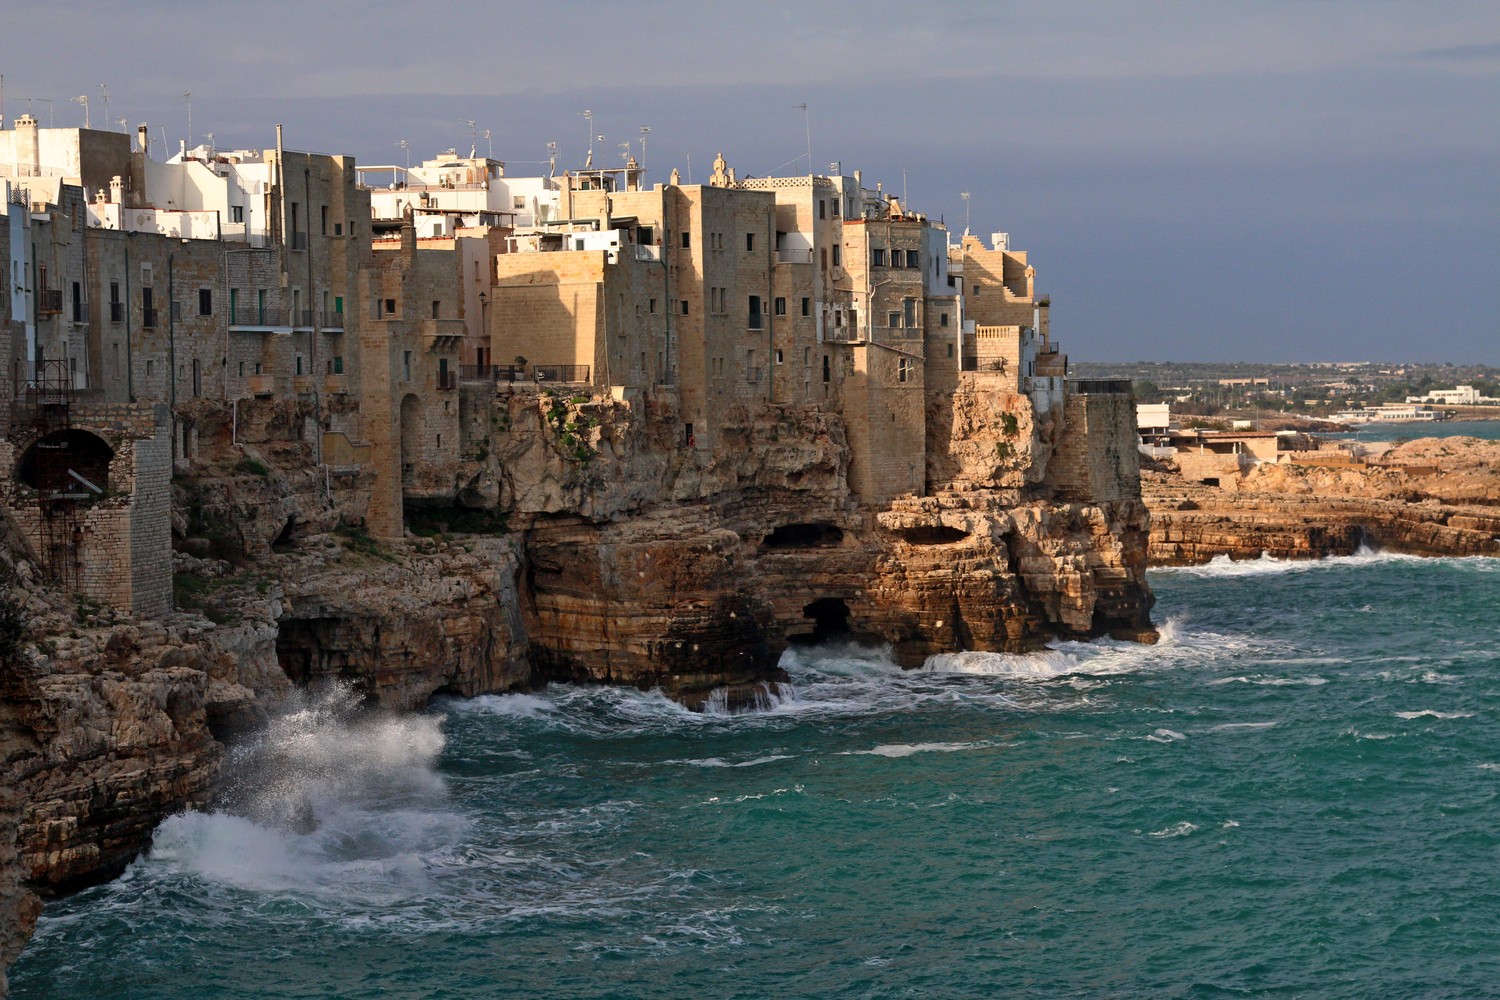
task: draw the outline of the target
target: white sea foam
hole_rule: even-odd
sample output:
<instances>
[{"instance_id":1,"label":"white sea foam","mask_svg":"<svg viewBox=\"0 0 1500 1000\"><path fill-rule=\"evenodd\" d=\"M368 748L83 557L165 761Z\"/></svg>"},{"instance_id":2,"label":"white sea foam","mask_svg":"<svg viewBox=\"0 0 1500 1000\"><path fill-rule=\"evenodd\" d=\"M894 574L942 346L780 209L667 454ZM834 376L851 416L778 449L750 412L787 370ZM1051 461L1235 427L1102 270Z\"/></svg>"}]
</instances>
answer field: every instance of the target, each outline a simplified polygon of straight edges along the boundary
<instances>
[{"instance_id":1,"label":"white sea foam","mask_svg":"<svg viewBox=\"0 0 1500 1000\"><path fill-rule=\"evenodd\" d=\"M1287 559L1274 557L1264 553L1256 559L1234 560L1227 555L1217 555L1204 565L1162 568L1151 572L1206 578L1222 578L1279 575L1354 566L1425 562L1429 557L1390 552L1375 551L1363 546L1349 556L1331 556L1318 559Z\"/></svg>"},{"instance_id":2,"label":"white sea foam","mask_svg":"<svg viewBox=\"0 0 1500 1000\"><path fill-rule=\"evenodd\" d=\"M856 754L881 756L891 758L899 758L927 752L956 752L993 746L996 744L986 741L977 742L931 742L912 744L895 744L879 745L869 750L852 752Z\"/></svg>"},{"instance_id":3,"label":"white sea foam","mask_svg":"<svg viewBox=\"0 0 1500 1000\"><path fill-rule=\"evenodd\" d=\"M301 695L270 722L262 736L233 750L226 771L233 776L218 812L181 814L165 820L156 833L148 861L210 880L249 889L347 893L382 898L409 893L426 878L420 852L451 840L467 822L448 807L446 786L434 768L445 743L439 718L428 715L394 715L361 711L358 696L348 688Z\"/></svg>"},{"instance_id":4,"label":"white sea foam","mask_svg":"<svg viewBox=\"0 0 1500 1000\"><path fill-rule=\"evenodd\" d=\"M1279 725L1278 721L1264 721L1256 722L1225 723L1209 727L1208 732L1224 733L1262 731Z\"/></svg>"},{"instance_id":5,"label":"white sea foam","mask_svg":"<svg viewBox=\"0 0 1500 1000\"><path fill-rule=\"evenodd\" d=\"M1411 720L1426 717L1442 720L1462 719L1475 717L1473 712L1444 712L1433 710L1419 710L1415 711L1394 712L1395 717L1407 720Z\"/></svg>"},{"instance_id":6,"label":"white sea foam","mask_svg":"<svg viewBox=\"0 0 1500 1000\"><path fill-rule=\"evenodd\" d=\"M1151 832L1148 836L1159 838L1171 838L1187 836L1201 828L1196 824L1186 821L1182 821L1157 831Z\"/></svg>"}]
</instances>

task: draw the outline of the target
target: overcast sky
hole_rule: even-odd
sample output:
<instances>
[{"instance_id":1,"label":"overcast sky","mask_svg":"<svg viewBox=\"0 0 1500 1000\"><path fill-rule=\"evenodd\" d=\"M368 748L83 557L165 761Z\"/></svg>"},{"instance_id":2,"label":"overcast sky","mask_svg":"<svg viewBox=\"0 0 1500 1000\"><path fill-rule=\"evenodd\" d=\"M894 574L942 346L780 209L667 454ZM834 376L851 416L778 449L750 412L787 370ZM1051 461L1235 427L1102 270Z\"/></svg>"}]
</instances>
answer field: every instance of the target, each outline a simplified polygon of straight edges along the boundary
<instances>
[{"instance_id":1,"label":"overcast sky","mask_svg":"<svg viewBox=\"0 0 1500 1000\"><path fill-rule=\"evenodd\" d=\"M597 162L619 162L619 146L648 126L648 180L663 181L674 166L701 182L720 149L741 175L806 172L809 124L813 165L822 173L836 160L961 232L968 201L974 232L1008 231L1037 267L1039 288L1053 297L1053 332L1075 360L1409 360L1500 363L1500 3L1357 0L1237 0L1233 2L820 3L692 4L679 2L417 3L262 0L251 4L6 0L0 8L0 61L7 121L27 110L60 126L83 124L82 93L96 128L107 117L147 123L174 148L187 134L190 91L194 140L212 131L218 146L269 146L281 121L288 147L355 154L361 163L404 163L403 138L415 161L470 142L469 118L512 176L544 171L547 141L559 143L559 168L581 164L590 131L580 112L593 110Z\"/></svg>"}]
</instances>

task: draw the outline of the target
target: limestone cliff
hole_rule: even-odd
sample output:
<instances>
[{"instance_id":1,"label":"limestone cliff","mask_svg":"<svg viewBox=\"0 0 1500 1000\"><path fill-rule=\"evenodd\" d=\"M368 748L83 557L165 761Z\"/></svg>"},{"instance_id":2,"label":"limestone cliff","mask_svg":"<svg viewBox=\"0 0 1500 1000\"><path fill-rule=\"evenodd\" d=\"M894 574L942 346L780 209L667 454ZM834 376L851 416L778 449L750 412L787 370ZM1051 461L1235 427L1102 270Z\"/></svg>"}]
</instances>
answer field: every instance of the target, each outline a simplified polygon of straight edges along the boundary
<instances>
[{"instance_id":1,"label":"limestone cliff","mask_svg":"<svg viewBox=\"0 0 1500 1000\"><path fill-rule=\"evenodd\" d=\"M0 878L49 892L113 874L143 847L161 816L212 796L224 741L254 722L293 686L336 680L352 684L377 706L416 709L436 694L474 695L562 680L657 686L692 705L725 688L731 705L779 679L779 654L794 640L844 634L886 642L905 665L949 649L1024 651L1054 636L1118 635L1152 640L1144 572L1148 529L1132 450L1119 448L1121 398L1035 398L967 376L953 390L928 396L925 493L871 505L852 492L850 438L840 415L810 406L740 405L724 413L712 448L685 442L673 394L602 395L499 391L465 396L467 458L448 486L426 475L404 539L372 539L360 522L370 496L367 470L320 468L296 405L276 402L232 412L201 402L194 415L190 470L173 481L179 605L185 612L152 622L119 619L51 592L29 577L14 589L30 609L29 641L5 676L3 748L17 796L0 801L15 836L0 842ZM6 957L24 937L36 905L26 892L6 892Z\"/></svg>"},{"instance_id":2,"label":"limestone cliff","mask_svg":"<svg viewBox=\"0 0 1500 1000\"><path fill-rule=\"evenodd\" d=\"M1500 443L1462 438L1416 440L1384 454L1378 466L1333 468L1262 464L1240 477L1226 477L1221 488L1188 483L1169 468L1146 473L1142 491L1152 512L1150 559L1156 566L1199 563L1221 554L1238 559L1256 558L1263 553L1282 558L1312 558L1353 553L1362 545L1424 555L1500 555Z\"/></svg>"}]
</instances>

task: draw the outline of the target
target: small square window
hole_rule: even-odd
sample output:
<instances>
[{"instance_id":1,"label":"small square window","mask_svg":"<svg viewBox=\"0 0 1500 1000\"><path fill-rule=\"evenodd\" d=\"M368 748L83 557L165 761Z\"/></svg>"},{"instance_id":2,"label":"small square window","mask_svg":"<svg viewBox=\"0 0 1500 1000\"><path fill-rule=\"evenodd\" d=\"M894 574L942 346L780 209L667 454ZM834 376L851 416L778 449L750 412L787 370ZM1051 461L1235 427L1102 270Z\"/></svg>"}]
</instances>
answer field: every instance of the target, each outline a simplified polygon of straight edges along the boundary
<instances>
[{"instance_id":1,"label":"small square window","mask_svg":"<svg viewBox=\"0 0 1500 1000\"><path fill-rule=\"evenodd\" d=\"M947 327L950 325L949 320L949 314L943 311L940 315L940 327Z\"/></svg>"}]
</instances>

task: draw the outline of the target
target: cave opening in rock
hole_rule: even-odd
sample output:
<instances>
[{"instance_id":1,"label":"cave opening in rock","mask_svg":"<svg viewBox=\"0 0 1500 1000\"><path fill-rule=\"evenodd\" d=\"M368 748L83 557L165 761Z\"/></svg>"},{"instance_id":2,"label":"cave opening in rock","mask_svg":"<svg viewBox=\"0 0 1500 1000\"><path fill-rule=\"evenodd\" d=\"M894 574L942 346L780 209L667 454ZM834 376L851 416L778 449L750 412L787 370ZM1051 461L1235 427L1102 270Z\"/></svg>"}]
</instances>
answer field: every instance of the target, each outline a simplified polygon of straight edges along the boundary
<instances>
[{"instance_id":1,"label":"cave opening in rock","mask_svg":"<svg viewBox=\"0 0 1500 1000\"><path fill-rule=\"evenodd\" d=\"M45 492L76 494L79 499L94 499L109 489L109 466L114 454L109 445L96 435L79 429L64 429L47 434L32 444L21 457L15 470L16 479L27 485Z\"/></svg>"},{"instance_id":2,"label":"cave opening in rock","mask_svg":"<svg viewBox=\"0 0 1500 1000\"><path fill-rule=\"evenodd\" d=\"M271 544L272 552L286 552L292 549L295 543L295 537L294 532L296 524L296 516L289 516L281 530Z\"/></svg>"},{"instance_id":3,"label":"cave opening in rock","mask_svg":"<svg viewBox=\"0 0 1500 1000\"><path fill-rule=\"evenodd\" d=\"M849 637L851 632L850 625L850 610L844 600L835 598L820 598L805 606L803 610L804 616L813 622L813 631L808 638L811 643L818 644Z\"/></svg>"},{"instance_id":4,"label":"cave opening in rock","mask_svg":"<svg viewBox=\"0 0 1500 1000\"><path fill-rule=\"evenodd\" d=\"M764 538L761 546L766 549L791 549L798 548L831 547L839 545L843 539L843 531L836 525L824 522L794 523L779 526Z\"/></svg>"}]
</instances>

